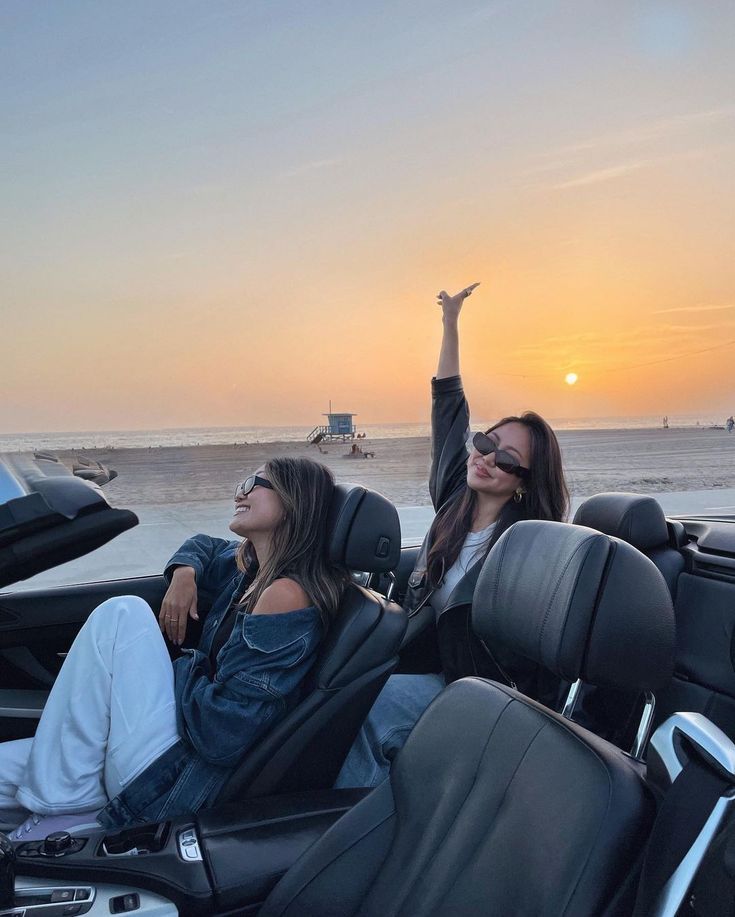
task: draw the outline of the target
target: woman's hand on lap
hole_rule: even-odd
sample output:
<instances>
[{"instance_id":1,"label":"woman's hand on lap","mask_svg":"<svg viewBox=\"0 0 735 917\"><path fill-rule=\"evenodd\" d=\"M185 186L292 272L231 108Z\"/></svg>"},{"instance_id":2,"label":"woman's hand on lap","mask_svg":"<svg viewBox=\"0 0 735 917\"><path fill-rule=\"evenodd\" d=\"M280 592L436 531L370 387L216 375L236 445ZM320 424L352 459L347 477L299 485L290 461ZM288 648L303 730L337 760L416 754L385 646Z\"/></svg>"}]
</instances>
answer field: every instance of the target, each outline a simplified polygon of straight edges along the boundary
<instances>
[{"instance_id":1,"label":"woman's hand on lap","mask_svg":"<svg viewBox=\"0 0 735 917\"><path fill-rule=\"evenodd\" d=\"M197 603L197 589L194 568L185 566L180 566L174 571L171 583L163 599L159 616L159 624L163 633L172 642L177 645L183 644L189 616L194 620L198 620Z\"/></svg>"}]
</instances>

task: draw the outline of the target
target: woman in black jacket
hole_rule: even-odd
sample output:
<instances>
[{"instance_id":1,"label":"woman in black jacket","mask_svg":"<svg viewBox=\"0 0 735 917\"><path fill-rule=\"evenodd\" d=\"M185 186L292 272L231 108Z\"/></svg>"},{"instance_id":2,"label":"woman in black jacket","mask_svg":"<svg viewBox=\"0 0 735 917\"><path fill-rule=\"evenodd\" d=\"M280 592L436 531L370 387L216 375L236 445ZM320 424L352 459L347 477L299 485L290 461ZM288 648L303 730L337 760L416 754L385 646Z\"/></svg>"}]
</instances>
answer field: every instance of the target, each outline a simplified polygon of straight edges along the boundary
<instances>
[{"instance_id":1,"label":"woman in black jacket","mask_svg":"<svg viewBox=\"0 0 735 917\"><path fill-rule=\"evenodd\" d=\"M414 640L423 630L435 625L441 673L392 676L376 701L346 760L336 786L368 786L377 784L387 775L391 760L403 744L420 714L444 685L460 677L476 674L506 683L551 706L556 706L560 685L548 672L500 646L487 647L470 629L470 610L473 592L484 558L502 533L516 521L528 518L561 521L566 515L569 498L562 467L561 453L554 431L538 414L531 412L503 418L485 432L469 436L469 410L459 373L459 316L464 302L479 284L473 284L451 297L444 290L437 296L443 319L443 335L436 377L432 381L432 460L429 488L436 515L418 555L403 604L409 615L409 640Z\"/></svg>"}]
</instances>

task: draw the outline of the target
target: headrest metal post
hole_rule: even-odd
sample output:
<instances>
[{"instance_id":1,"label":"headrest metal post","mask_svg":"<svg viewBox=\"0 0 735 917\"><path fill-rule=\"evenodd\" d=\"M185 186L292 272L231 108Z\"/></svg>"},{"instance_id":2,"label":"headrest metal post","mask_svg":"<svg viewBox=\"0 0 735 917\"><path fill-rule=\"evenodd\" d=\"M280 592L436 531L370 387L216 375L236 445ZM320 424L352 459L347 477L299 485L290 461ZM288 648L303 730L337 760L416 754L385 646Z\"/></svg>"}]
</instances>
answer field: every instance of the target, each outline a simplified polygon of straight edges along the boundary
<instances>
[{"instance_id":1,"label":"headrest metal post","mask_svg":"<svg viewBox=\"0 0 735 917\"><path fill-rule=\"evenodd\" d=\"M391 571L384 575L389 579L389 585L386 591L385 595L386 601L391 601L396 588L397 582L395 574Z\"/></svg>"},{"instance_id":2,"label":"headrest metal post","mask_svg":"<svg viewBox=\"0 0 735 917\"><path fill-rule=\"evenodd\" d=\"M633 746L631 750L631 756L638 760L642 760L650 735L656 703L655 698L652 692L648 691L645 694L645 703L638 729Z\"/></svg>"},{"instance_id":3,"label":"headrest metal post","mask_svg":"<svg viewBox=\"0 0 735 917\"><path fill-rule=\"evenodd\" d=\"M582 679L578 679L570 687L562 712L563 718L571 719L578 698L583 684Z\"/></svg>"}]
</instances>

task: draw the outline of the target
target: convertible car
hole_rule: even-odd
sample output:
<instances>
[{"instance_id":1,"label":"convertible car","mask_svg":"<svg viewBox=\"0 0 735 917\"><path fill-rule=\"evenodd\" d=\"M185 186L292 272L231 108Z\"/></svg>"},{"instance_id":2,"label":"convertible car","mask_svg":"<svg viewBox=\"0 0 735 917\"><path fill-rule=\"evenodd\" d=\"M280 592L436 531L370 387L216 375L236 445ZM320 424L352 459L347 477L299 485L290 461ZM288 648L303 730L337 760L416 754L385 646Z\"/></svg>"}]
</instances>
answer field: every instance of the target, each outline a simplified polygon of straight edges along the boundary
<instances>
[{"instance_id":1,"label":"convertible car","mask_svg":"<svg viewBox=\"0 0 735 917\"><path fill-rule=\"evenodd\" d=\"M504 534L485 562L473 601L472 626L483 641L501 641L571 684L564 710L550 711L510 686L474 677L454 682L433 701L395 761L390 778L373 791L331 789L361 721L391 671L431 671L432 620L419 613L408 620L399 603L418 548L402 546L397 511L385 498L362 487L339 485L331 508L330 551L354 573L339 616L296 706L241 762L214 807L189 817L117 831L55 832L42 841L0 841L0 915L246 915L565 915L569 917L600 915L732 915L734 911L735 794L735 525L702 517L667 519L653 497L601 493L582 504L572 524L521 521ZM132 592L158 610L166 587L162 575L43 589L13 589L19 581L94 550L138 523L134 513L110 506L98 484L41 454L0 456L0 741L32 735L49 690L77 631L94 608L108 597ZM578 714L591 690L610 697L640 698L640 718L603 737L586 728Z\"/></svg>"}]
</instances>

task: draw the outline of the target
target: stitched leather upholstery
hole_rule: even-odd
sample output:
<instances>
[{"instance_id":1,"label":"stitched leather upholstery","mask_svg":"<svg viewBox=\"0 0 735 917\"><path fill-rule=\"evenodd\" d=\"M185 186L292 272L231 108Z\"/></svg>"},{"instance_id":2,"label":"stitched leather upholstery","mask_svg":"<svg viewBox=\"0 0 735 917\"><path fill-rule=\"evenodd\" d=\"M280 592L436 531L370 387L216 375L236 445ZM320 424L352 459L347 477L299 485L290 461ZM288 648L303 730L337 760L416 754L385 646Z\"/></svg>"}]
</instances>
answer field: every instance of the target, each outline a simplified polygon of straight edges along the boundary
<instances>
[{"instance_id":1,"label":"stitched leather upholstery","mask_svg":"<svg viewBox=\"0 0 735 917\"><path fill-rule=\"evenodd\" d=\"M332 561L343 565L351 570L374 573L391 572L399 564L401 548L401 537L399 517L393 504L380 494L359 485L339 484L335 486L331 502L327 526L331 532L328 551Z\"/></svg>"},{"instance_id":2,"label":"stitched leather upholstery","mask_svg":"<svg viewBox=\"0 0 735 917\"><path fill-rule=\"evenodd\" d=\"M573 523L596 529L606 534L618 537L644 552L668 543L668 531L664 514L661 507L653 497L631 493L603 493L592 496L583 502L576 511Z\"/></svg>"},{"instance_id":3,"label":"stitched leather upholstery","mask_svg":"<svg viewBox=\"0 0 735 917\"><path fill-rule=\"evenodd\" d=\"M662 508L652 496L629 493L601 493L587 499L578 509L573 522L619 538L637 548L649 557L661 572L674 599L677 595L678 579L685 567L684 557L675 546L675 536L681 537L682 523L667 523ZM673 537L668 533L670 524L674 533Z\"/></svg>"},{"instance_id":4,"label":"stitched leather upholstery","mask_svg":"<svg viewBox=\"0 0 735 917\"><path fill-rule=\"evenodd\" d=\"M669 682L673 671L675 637L673 609L670 595L661 574L650 560L625 542L581 526L545 521L529 520L514 524L501 536L482 569L474 595L472 613L473 630L490 646L496 641L537 662L568 681L578 680L606 687L652 690Z\"/></svg>"}]
</instances>

